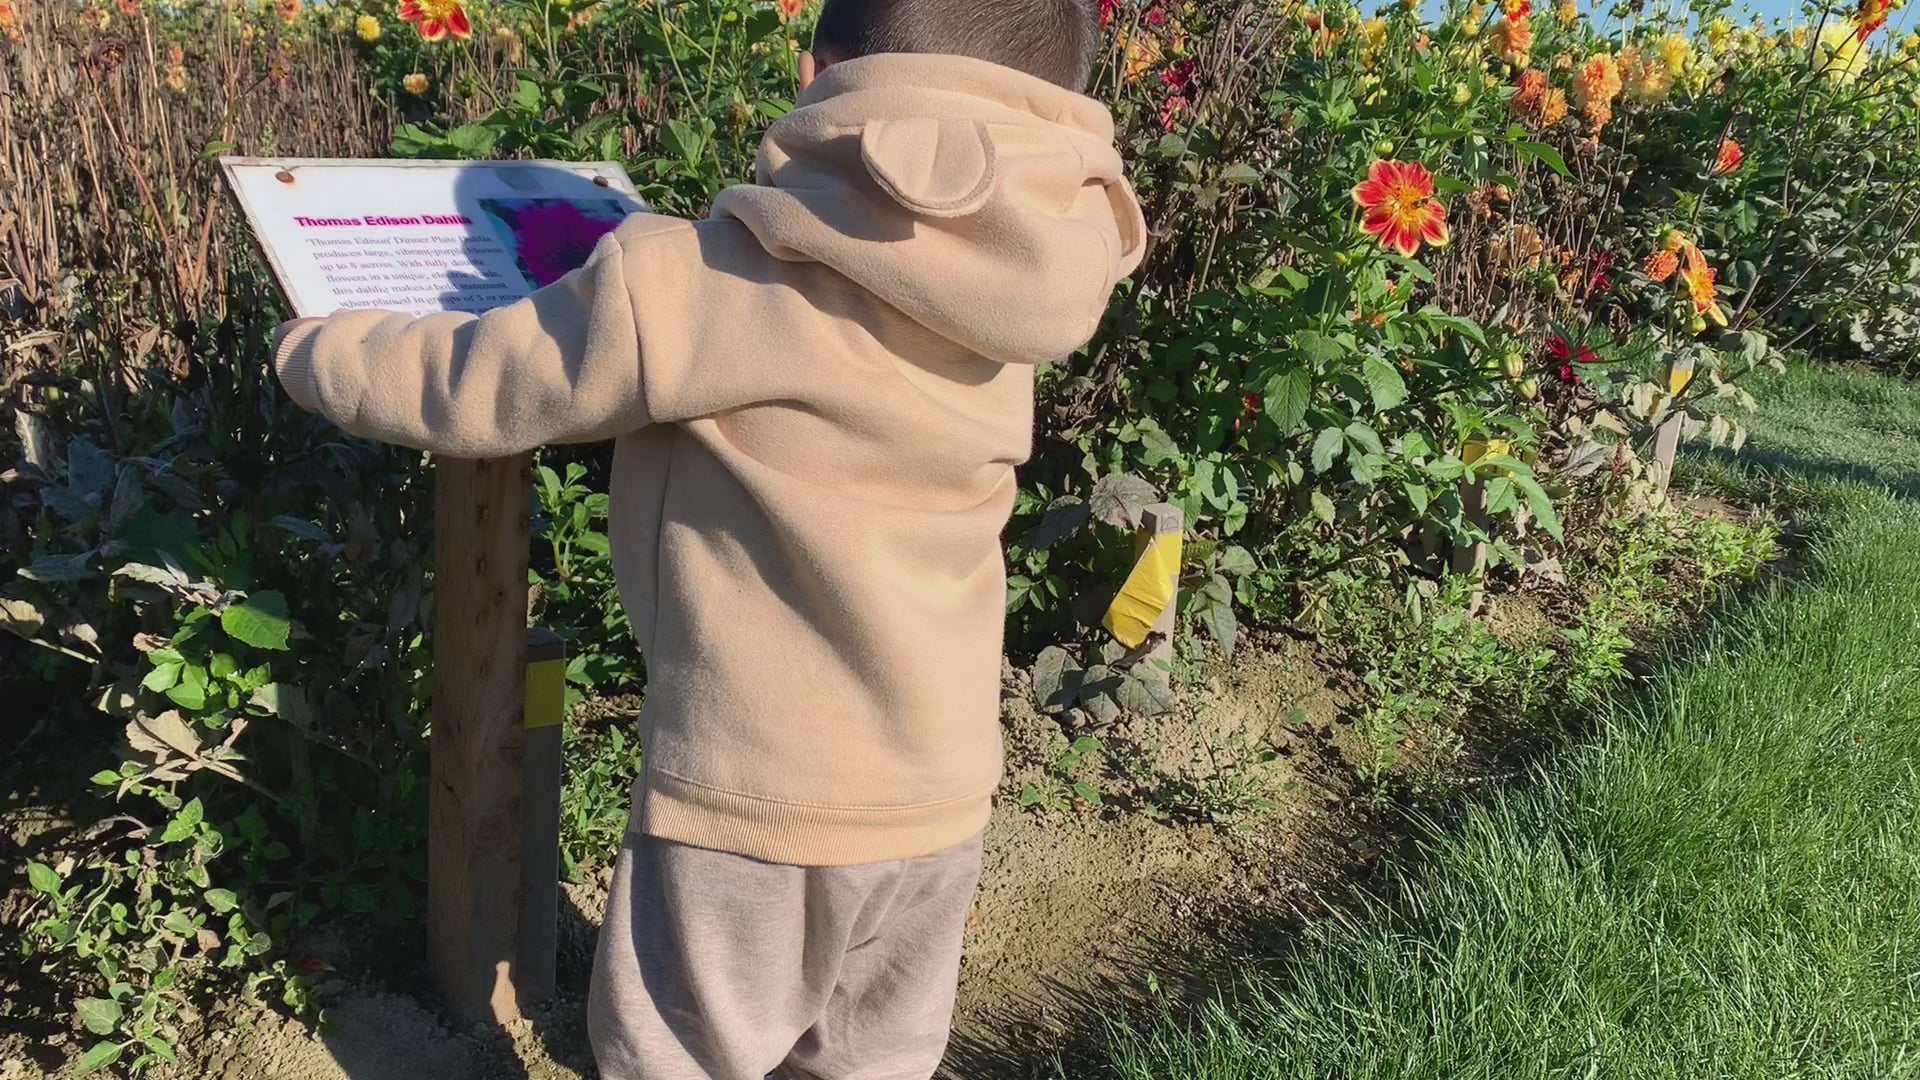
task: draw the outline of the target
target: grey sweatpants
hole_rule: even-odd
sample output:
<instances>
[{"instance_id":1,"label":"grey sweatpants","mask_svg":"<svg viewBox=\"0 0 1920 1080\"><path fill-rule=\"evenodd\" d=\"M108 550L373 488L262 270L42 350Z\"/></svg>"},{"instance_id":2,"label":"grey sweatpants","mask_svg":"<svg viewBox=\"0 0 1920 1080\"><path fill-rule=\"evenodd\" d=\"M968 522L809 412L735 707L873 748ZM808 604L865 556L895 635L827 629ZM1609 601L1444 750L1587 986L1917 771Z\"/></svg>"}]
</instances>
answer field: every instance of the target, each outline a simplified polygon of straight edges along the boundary
<instances>
[{"instance_id":1,"label":"grey sweatpants","mask_svg":"<svg viewBox=\"0 0 1920 1080\"><path fill-rule=\"evenodd\" d=\"M603 1080L760 1080L770 1074L804 1080L928 1080L944 1054L954 1007L965 920L981 873L981 839L917 859L841 867L783 866L630 833L616 866L593 976L588 1015L590 1040Z\"/></svg>"}]
</instances>

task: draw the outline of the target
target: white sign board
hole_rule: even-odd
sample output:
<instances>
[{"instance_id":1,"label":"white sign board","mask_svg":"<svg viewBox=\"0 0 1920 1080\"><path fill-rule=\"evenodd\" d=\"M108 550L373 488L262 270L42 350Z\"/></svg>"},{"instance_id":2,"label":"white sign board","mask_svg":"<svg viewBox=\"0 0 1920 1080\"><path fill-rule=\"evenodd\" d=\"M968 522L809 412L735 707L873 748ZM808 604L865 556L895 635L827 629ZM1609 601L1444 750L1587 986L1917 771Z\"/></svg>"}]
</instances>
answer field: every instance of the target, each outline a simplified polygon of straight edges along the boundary
<instances>
[{"instance_id":1,"label":"white sign board","mask_svg":"<svg viewBox=\"0 0 1920 1080\"><path fill-rule=\"evenodd\" d=\"M420 315L441 311L481 312L516 301L581 264L596 240L626 215L646 209L623 170L613 163L497 162L222 157L221 166L297 316L324 316L343 309L380 309Z\"/></svg>"}]
</instances>

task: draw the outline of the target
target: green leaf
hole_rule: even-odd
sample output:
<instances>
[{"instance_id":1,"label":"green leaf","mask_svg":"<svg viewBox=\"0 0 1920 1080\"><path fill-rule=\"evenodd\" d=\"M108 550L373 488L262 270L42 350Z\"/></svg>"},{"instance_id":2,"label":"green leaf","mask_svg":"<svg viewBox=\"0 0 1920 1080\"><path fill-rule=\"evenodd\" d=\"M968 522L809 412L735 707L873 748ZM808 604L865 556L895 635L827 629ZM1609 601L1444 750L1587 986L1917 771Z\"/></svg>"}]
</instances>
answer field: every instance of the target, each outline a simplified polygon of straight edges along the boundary
<instances>
[{"instance_id":1,"label":"green leaf","mask_svg":"<svg viewBox=\"0 0 1920 1080\"><path fill-rule=\"evenodd\" d=\"M1120 704L1130 711L1143 716L1163 716L1173 712L1175 703L1170 685L1164 673L1147 665L1137 664L1128 671L1120 689ZM1231 607L1227 607L1227 647L1230 651L1233 631ZM1209 606L1208 621L1210 631L1215 625L1211 618L1214 607Z\"/></svg>"},{"instance_id":2,"label":"green leaf","mask_svg":"<svg viewBox=\"0 0 1920 1080\"><path fill-rule=\"evenodd\" d=\"M1221 172L1219 178L1222 182L1233 183L1256 183L1262 178L1258 170L1244 163L1235 163L1224 168Z\"/></svg>"},{"instance_id":3,"label":"green leaf","mask_svg":"<svg viewBox=\"0 0 1920 1080\"><path fill-rule=\"evenodd\" d=\"M1547 143L1521 140L1516 140L1512 145L1524 155L1538 160L1563 177L1567 177L1571 175L1563 157L1557 149Z\"/></svg>"},{"instance_id":4,"label":"green leaf","mask_svg":"<svg viewBox=\"0 0 1920 1080\"><path fill-rule=\"evenodd\" d=\"M77 1067L75 1076L84 1076L114 1063L121 1057L123 1050L123 1043L103 1042L92 1046L81 1059Z\"/></svg>"},{"instance_id":5,"label":"green leaf","mask_svg":"<svg viewBox=\"0 0 1920 1080\"><path fill-rule=\"evenodd\" d=\"M177 1063L177 1057L173 1047L168 1043L156 1036L148 1035L141 1038L142 1043L157 1057L161 1060L170 1063Z\"/></svg>"},{"instance_id":6,"label":"green leaf","mask_svg":"<svg viewBox=\"0 0 1920 1080\"><path fill-rule=\"evenodd\" d=\"M1311 388L1310 378L1306 370L1296 369L1274 375L1264 387L1264 404L1267 417L1283 435L1291 434L1299 428L1307 412Z\"/></svg>"},{"instance_id":7,"label":"green leaf","mask_svg":"<svg viewBox=\"0 0 1920 1080\"><path fill-rule=\"evenodd\" d=\"M223 914L235 908L238 904L237 894L232 890L221 888L214 888L206 891L203 896L211 908L217 913Z\"/></svg>"},{"instance_id":8,"label":"green leaf","mask_svg":"<svg viewBox=\"0 0 1920 1080\"><path fill-rule=\"evenodd\" d=\"M662 138L670 151L690 165L696 163L700 158L705 145L705 136L683 121L675 119L668 122L667 126L662 132Z\"/></svg>"},{"instance_id":9,"label":"green leaf","mask_svg":"<svg viewBox=\"0 0 1920 1080\"><path fill-rule=\"evenodd\" d=\"M76 554L39 556L27 567L17 571L19 576L45 583L55 583L77 581L94 576L95 572L91 566L94 552L90 551Z\"/></svg>"},{"instance_id":10,"label":"green leaf","mask_svg":"<svg viewBox=\"0 0 1920 1080\"><path fill-rule=\"evenodd\" d=\"M1424 515L1429 503L1430 493L1425 485L1410 481L1404 483L1404 489L1410 504L1417 515Z\"/></svg>"},{"instance_id":11,"label":"green leaf","mask_svg":"<svg viewBox=\"0 0 1920 1080\"><path fill-rule=\"evenodd\" d=\"M1233 576L1241 576L1253 572L1257 567L1254 557L1244 548L1236 545L1227 547L1220 557L1220 568L1223 573Z\"/></svg>"},{"instance_id":12,"label":"green leaf","mask_svg":"<svg viewBox=\"0 0 1920 1080\"><path fill-rule=\"evenodd\" d=\"M206 685L182 682L166 690L165 695L181 708L189 710L200 710L206 706L207 696ZM201 670L194 668L188 670Z\"/></svg>"},{"instance_id":13,"label":"green leaf","mask_svg":"<svg viewBox=\"0 0 1920 1080\"><path fill-rule=\"evenodd\" d=\"M163 662L156 665L140 683L145 689L158 693L165 693L178 683L183 664L179 662Z\"/></svg>"},{"instance_id":14,"label":"green leaf","mask_svg":"<svg viewBox=\"0 0 1920 1080\"><path fill-rule=\"evenodd\" d=\"M44 864L30 861L27 868L30 884L35 891L50 896L58 896L63 881L58 873Z\"/></svg>"},{"instance_id":15,"label":"green leaf","mask_svg":"<svg viewBox=\"0 0 1920 1080\"><path fill-rule=\"evenodd\" d=\"M1116 472L1103 477L1095 484L1089 501L1091 514L1096 518L1113 526L1131 528L1138 527L1141 513L1156 496L1154 488L1145 481L1126 473Z\"/></svg>"},{"instance_id":16,"label":"green leaf","mask_svg":"<svg viewBox=\"0 0 1920 1080\"><path fill-rule=\"evenodd\" d=\"M1006 609L1008 613L1016 612L1031 596L1034 586L1033 580L1025 575L1012 575L1007 580L1007 592Z\"/></svg>"},{"instance_id":17,"label":"green leaf","mask_svg":"<svg viewBox=\"0 0 1920 1080\"><path fill-rule=\"evenodd\" d=\"M68 445L68 486L81 494L102 493L114 477L114 467L111 455L84 439L75 438Z\"/></svg>"},{"instance_id":18,"label":"green leaf","mask_svg":"<svg viewBox=\"0 0 1920 1080\"><path fill-rule=\"evenodd\" d=\"M287 649L291 625L286 600L279 592L270 590L254 593L242 603L228 607L220 616L221 625L229 637L256 648L283 651Z\"/></svg>"},{"instance_id":19,"label":"green leaf","mask_svg":"<svg viewBox=\"0 0 1920 1080\"><path fill-rule=\"evenodd\" d=\"M1082 780L1074 783L1073 788L1074 793L1087 803L1094 806L1102 805L1102 798L1097 788L1089 781Z\"/></svg>"},{"instance_id":20,"label":"green leaf","mask_svg":"<svg viewBox=\"0 0 1920 1080\"><path fill-rule=\"evenodd\" d=\"M536 466L536 475L548 509L558 508L562 501L561 491L562 487L559 477L551 467L543 464Z\"/></svg>"},{"instance_id":21,"label":"green leaf","mask_svg":"<svg viewBox=\"0 0 1920 1080\"><path fill-rule=\"evenodd\" d=\"M1181 451L1176 441L1158 424L1150 420L1141 423L1142 462L1150 467L1178 461L1181 457Z\"/></svg>"},{"instance_id":22,"label":"green leaf","mask_svg":"<svg viewBox=\"0 0 1920 1080\"><path fill-rule=\"evenodd\" d=\"M1323 473L1329 470L1336 459L1345 451L1345 440L1340 429L1331 427L1321 430L1312 447L1311 456L1312 467L1316 473Z\"/></svg>"},{"instance_id":23,"label":"green leaf","mask_svg":"<svg viewBox=\"0 0 1920 1080\"><path fill-rule=\"evenodd\" d=\"M1537 522L1544 528L1558 541L1564 542L1563 527L1555 512L1552 502L1542 487L1536 482L1530 479L1522 479L1517 482L1524 492L1528 506Z\"/></svg>"},{"instance_id":24,"label":"green leaf","mask_svg":"<svg viewBox=\"0 0 1920 1080\"><path fill-rule=\"evenodd\" d=\"M1376 431L1369 425L1357 421L1348 425L1344 432L1346 438L1352 441L1354 445L1373 455L1384 455L1384 447Z\"/></svg>"},{"instance_id":25,"label":"green leaf","mask_svg":"<svg viewBox=\"0 0 1920 1080\"><path fill-rule=\"evenodd\" d=\"M81 1022L87 1030L97 1035L107 1036L114 1033L124 1014L120 1003L111 999L85 998L76 1002L76 1011Z\"/></svg>"},{"instance_id":26,"label":"green leaf","mask_svg":"<svg viewBox=\"0 0 1920 1080\"><path fill-rule=\"evenodd\" d=\"M1071 707L1078 698L1083 674L1080 664L1064 649L1056 646L1043 650L1036 660L1032 676L1033 697L1036 707L1044 712L1057 713Z\"/></svg>"},{"instance_id":27,"label":"green leaf","mask_svg":"<svg viewBox=\"0 0 1920 1080\"><path fill-rule=\"evenodd\" d=\"M1407 389L1401 374L1394 366L1378 356L1367 356L1362 364L1362 375L1372 397L1374 411L1384 412L1395 407L1407 398Z\"/></svg>"},{"instance_id":28,"label":"green leaf","mask_svg":"<svg viewBox=\"0 0 1920 1080\"><path fill-rule=\"evenodd\" d=\"M170 843L182 841L193 836L204 819L204 809L199 798L193 798L170 821L161 837L161 843Z\"/></svg>"},{"instance_id":29,"label":"green leaf","mask_svg":"<svg viewBox=\"0 0 1920 1080\"><path fill-rule=\"evenodd\" d=\"M1091 514L1090 506L1077 496L1062 496L1050 504L1035 529L1030 543L1036 549L1043 550L1078 531L1089 521Z\"/></svg>"},{"instance_id":30,"label":"green leaf","mask_svg":"<svg viewBox=\"0 0 1920 1080\"><path fill-rule=\"evenodd\" d=\"M1420 319L1431 326L1451 331L1485 348L1486 342L1485 332L1474 320L1446 313L1435 305L1428 304L1417 313Z\"/></svg>"},{"instance_id":31,"label":"green leaf","mask_svg":"<svg viewBox=\"0 0 1920 1080\"><path fill-rule=\"evenodd\" d=\"M1237 638L1238 622L1232 606L1232 588L1225 578L1217 574L1212 576L1200 590L1199 599L1203 606L1200 615L1202 623L1220 644L1227 655L1231 656Z\"/></svg>"},{"instance_id":32,"label":"green leaf","mask_svg":"<svg viewBox=\"0 0 1920 1080\"><path fill-rule=\"evenodd\" d=\"M1340 341L1327 335L1311 331L1306 331L1293 335L1292 346L1307 363L1322 366L1337 362L1344 358L1349 350Z\"/></svg>"},{"instance_id":33,"label":"green leaf","mask_svg":"<svg viewBox=\"0 0 1920 1080\"><path fill-rule=\"evenodd\" d=\"M448 132L445 137L446 144L467 158L480 159L491 155L502 133L500 128L491 123L477 122L459 126Z\"/></svg>"},{"instance_id":34,"label":"green leaf","mask_svg":"<svg viewBox=\"0 0 1920 1080\"><path fill-rule=\"evenodd\" d=\"M1327 525L1332 525L1336 515L1336 508L1331 498L1321 491L1314 491L1311 495L1311 503L1315 516Z\"/></svg>"},{"instance_id":35,"label":"green leaf","mask_svg":"<svg viewBox=\"0 0 1920 1080\"><path fill-rule=\"evenodd\" d=\"M1518 504L1518 497L1513 480L1500 475L1487 481L1484 486L1485 498L1485 509L1488 514L1497 514L1511 512Z\"/></svg>"}]
</instances>

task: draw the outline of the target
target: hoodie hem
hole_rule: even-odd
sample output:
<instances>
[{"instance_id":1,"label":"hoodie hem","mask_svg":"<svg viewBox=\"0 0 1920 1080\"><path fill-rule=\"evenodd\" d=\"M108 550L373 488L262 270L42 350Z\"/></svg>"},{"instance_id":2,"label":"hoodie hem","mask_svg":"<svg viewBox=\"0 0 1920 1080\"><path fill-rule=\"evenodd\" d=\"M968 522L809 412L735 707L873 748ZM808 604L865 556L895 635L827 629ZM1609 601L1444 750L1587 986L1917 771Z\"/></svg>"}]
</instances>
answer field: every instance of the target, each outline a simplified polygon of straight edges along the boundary
<instances>
[{"instance_id":1,"label":"hoodie hem","mask_svg":"<svg viewBox=\"0 0 1920 1080\"><path fill-rule=\"evenodd\" d=\"M992 786L947 801L906 807L842 807L782 802L723 790L655 770L646 770L635 797L635 831L664 840L741 855L770 863L801 866L842 866L916 858L949 849L984 831L991 814Z\"/></svg>"}]
</instances>

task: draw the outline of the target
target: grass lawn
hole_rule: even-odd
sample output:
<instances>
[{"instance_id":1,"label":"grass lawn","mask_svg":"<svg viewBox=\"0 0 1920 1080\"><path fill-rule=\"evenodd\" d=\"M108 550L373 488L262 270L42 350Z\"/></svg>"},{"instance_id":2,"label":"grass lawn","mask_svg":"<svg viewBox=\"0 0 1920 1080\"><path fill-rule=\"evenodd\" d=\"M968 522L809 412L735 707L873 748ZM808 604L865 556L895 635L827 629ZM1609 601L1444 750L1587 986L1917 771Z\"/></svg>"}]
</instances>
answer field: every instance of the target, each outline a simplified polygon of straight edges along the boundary
<instances>
[{"instance_id":1,"label":"grass lawn","mask_svg":"<svg viewBox=\"0 0 1920 1080\"><path fill-rule=\"evenodd\" d=\"M1709 630L1640 691L1610 705L1600 739L1551 761L1538 784L1483 800L1423 838L1414 869L1346 917L1322 921L1288 954L1191 1022L1115 1032L1110 1068L1126 1080L1224 1080L1228 1078L1479 1078L1920 1077L1920 387L1830 371L1797 369L1765 385L1747 454L1689 460L1695 481L1734 491L1762 490L1804 509L1819 538L1796 573Z\"/></svg>"}]
</instances>

